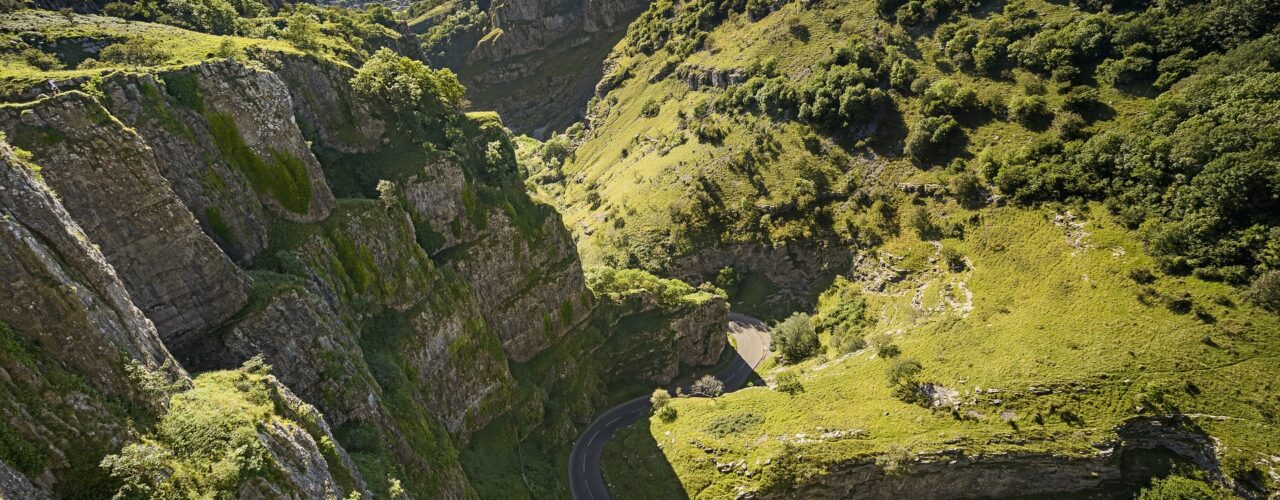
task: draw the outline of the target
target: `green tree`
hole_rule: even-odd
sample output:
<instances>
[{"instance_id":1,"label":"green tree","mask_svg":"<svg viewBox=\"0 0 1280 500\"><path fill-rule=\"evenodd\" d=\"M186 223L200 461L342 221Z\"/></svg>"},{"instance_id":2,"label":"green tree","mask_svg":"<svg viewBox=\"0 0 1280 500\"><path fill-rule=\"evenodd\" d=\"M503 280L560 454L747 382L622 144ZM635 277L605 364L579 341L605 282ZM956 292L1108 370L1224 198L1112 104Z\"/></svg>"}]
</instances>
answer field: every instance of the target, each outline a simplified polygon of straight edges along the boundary
<instances>
[{"instance_id":1,"label":"green tree","mask_svg":"<svg viewBox=\"0 0 1280 500\"><path fill-rule=\"evenodd\" d=\"M779 353L782 362L786 364L796 363L816 354L820 347L819 337L808 314L796 312L775 326L772 331L772 350Z\"/></svg>"},{"instance_id":2,"label":"green tree","mask_svg":"<svg viewBox=\"0 0 1280 500\"><path fill-rule=\"evenodd\" d=\"M907 155L918 164L928 163L942 156L945 151L955 144L963 135L959 125L953 117L947 115L938 117L927 117L920 120L910 131L906 139L904 150Z\"/></svg>"},{"instance_id":3,"label":"green tree","mask_svg":"<svg viewBox=\"0 0 1280 500\"><path fill-rule=\"evenodd\" d=\"M297 12L287 18L287 23L281 34L282 38L301 50L313 51L320 47L321 30L319 22L309 14L301 12Z\"/></svg>"},{"instance_id":4,"label":"green tree","mask_svg":"<svg viewBox=\"0 0 1280 500\"><path fill-rule=\"evenodd\" d=\"M368 97L385 99L399 110L411 113L428 124L459 114L463 102L464 89L453 72L447 69L433 69L416 60L401 56L385 47L378 50L357 72L351 81L353 89L360 94Z\"/></svg>"},{"instance_id":5,"label":"green tree","mask_svg":"<svg viewBox=\"0 0 1280 500\"><path fill-rule=\"evenodd\" d=\"M670 394L666 389L658 388L653 391L650 398L651 405L655 411L660 410L668 404L670 400Z\"/></svg>"}]
</instances>

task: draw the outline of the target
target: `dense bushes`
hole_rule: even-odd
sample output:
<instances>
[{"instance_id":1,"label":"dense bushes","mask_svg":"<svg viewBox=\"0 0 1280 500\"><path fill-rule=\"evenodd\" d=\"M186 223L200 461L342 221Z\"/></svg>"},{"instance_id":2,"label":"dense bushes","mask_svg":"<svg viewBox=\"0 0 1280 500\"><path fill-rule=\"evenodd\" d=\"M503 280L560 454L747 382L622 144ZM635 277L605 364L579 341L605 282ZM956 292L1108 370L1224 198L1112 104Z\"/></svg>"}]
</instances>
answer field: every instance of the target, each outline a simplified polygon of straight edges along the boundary
<instances>
[{"instance_id":1,"label":"dense bushes","mask_svg":"<svg viewBox=\"0 0 1280 500\"><path fill-rule=\"evenodd\" d=\"M866 344L863 333L867 320L865 316L866 302L858 287L844 277L838 277L831 287L819 296L817 310L813 320L815 330L819 333L830 335L830 344L840 352L851 352L864 348Z\"/></svg>"},{"instance_id":2,"label":"dense bushes","mask_svg":"<svg viewBox=\"0 0 1280 500\"><path fill-rule=\"evenodd\" d=\"M947 115L939 117L927 117L922 119L910 131L906 139L904 149L905 154L916 162L923 164L933 162L956 145L959 139L963 137L963 133L955 119Z\"/></svg>"},{"instance_id":3,"label":"dense bushes","mask_svg":"<svg viewBox=\"0 0 1280 500\"><path fill-rule=\"evenodd\" d=\"M385 99L398 110L414 115L423 123L439 123L457 115L461 109L464 90L452 71L445 69L433 69L416 60L401 56L386 48L381 48L359 69L351 81L352 88L358 93L371 97Z\"/></svg>"},{"instance_id":4,"label":"dense bushes","mask_svg":"<svg viewBox=\"0 0 1280 500\"><path fill-rule=\"evenodd\" d=\"M808 314L796 312L772 328L772 339L771 350L778 353L782 362L788 364L796 363L817 354L821 346L818 335Z\"/></svg>"},{"instance_id":5,"label":"dense bushes","mask_svg":"<svg viewBox=\"0 0 1280 500\"><path fill-rule=\"evenodd\" d=\"M105 457L101 465L122 483L117 497L125 498L214 498L222 492L238 491L238 486L255 477L266 477L275 472L275 459L264 443L261 433L278 419L280 410L265 372L269 367L252 361L240 370L207 373L196 379L194 388L171 397L167 414L162 417L153 434L140 442L127 445L117 454ZM332 453L332 444L314 435L318 442L326 455Z\"/></svg>"},{"instance_id":6,"label":"dense bushes","mask_svg":"<svg viewBox=\"0 0 1280 500\"><path fill-rule=\"evenodd\" d=\"M615 269L607 267L594 267L587 270L585 274L588 287L597 295L613 295L624 296L644 293L651 295L662 305L668 307L680 307L686 305L695 305L714 296L710 293L701 291L680 280L660 278L645 271L634 269Z\"/></svg>"}]
</instances>

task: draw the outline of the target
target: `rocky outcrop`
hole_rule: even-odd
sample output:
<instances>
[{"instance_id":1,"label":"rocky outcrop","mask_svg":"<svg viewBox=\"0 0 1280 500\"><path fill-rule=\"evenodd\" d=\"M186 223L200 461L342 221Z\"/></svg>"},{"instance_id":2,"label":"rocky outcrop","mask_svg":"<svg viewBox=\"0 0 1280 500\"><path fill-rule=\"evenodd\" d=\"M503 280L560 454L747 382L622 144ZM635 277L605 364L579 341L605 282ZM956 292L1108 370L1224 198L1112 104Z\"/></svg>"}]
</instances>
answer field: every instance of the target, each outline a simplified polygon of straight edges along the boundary
<instances>
[{"instance_id":1,"label":"rocky outcrop","mask_svg":"<svg viewBox=\"0 0 1280 500\"><path fill-rule=\"evenodd\" d=\"M63 205L93 243L98 245L127 288L133 302L148 316L165 341L181 342L188 335L196 336L228 320L246 304L249 279L205 234L162 175L154 151L138 136L87 95L70 91L28 106L0 109L0 125L16 145L33 153L33 161L44 169L42 175L52 190L62 194Z\"/></svg>"},{"instance_id":2,"label":"rocky outcrop","mask_svg":"<svg viewBox=\"0 0 1280 500\"><path fill-rule=\"evenodd\" d=\"M0 497L9 498L16 498L38 500L45 500L51 497L48 493L35 488L26 477L11 468L2 462L0 462Z\"/></svg>"},{"instance_id":3,"label":"rocky outcrop","mask_svg":"<svg viewBox=\"0 0 1280 500\"><path fill-rule=\"evenodd\" d=\"M608 359L602 366L605 380L627 384L644 381L656 386L665 386L674 381L679 375L695 368L715 365L727 345L728 304L722 297L712 297L698 303L688 303L675 307L661 305L650 293L638 293L620 297L614 296L602 299L604 313L612 319L606 327L610 334L600 353Z\"/></svg>"},{"instance_id":4,"label":"rocky outcrop","mask_svg":"<svg viewBox=\"0 0 1280 500\"><path fill-rule=\"evenodd\" d=\"M372 496L355 463L341 446L334 445L337 441L322 414L297 396L273 376L266 376L265 381L280 417L259 427L259 437L279 473L269 479L260 477L243 483L238 492L239 498L289 498L293 499L340 498L348 492L359 492L364 498ZM322 451L321 446L332 446L332 452ZM344 488L342 482L350 483Z\"/></svg>"},{"instance_id":5,"label":"rocky outcrop","mask_svg":"<svg viewBox=\"0 0 1280 500\"><path fill-rule=\"evenodd\" d=\"M1068 456L1039 452L1015 452L978 456L967 455L961 448L942 452L916 455L911 458L903 475L888 476L871 460L856 460L836 465L789 491L768 492L757 498L940 498L995 498L1034 495L1047 495L1098 498L1129 498L1156 475L1166 473L1170 464L1183 463L1207 472L1212 480L1224 481L1216 456L1214 442L1187 417L1175 416L1136 419L1117 428L1115 441L1100 443L1096 454L1081 456ZM1251 491L1244 485L1229 484L1244 498L1262 498L1261 494ZM1140 453L1142 459L1130 459Z\"/></svg>"},{"instance_id":6,"label":"rocky outcrop","mask_svg":"<svg viewBox=\"0 0 1280 500\"><path fill-rule=\"evenodd\" d=\"M682 64L674 69L672 76L677 79L683 81L693 90L709 87L722 89L732 85L736 85L745 82L748 76L744 70L737 69L711 68L693 64Z\"/></svg>"},{"instance_id":7,"label":"rocky outcrop","mask_svg":"<svg viewBox=\"0 0 1280 500\"><path fill-rule=\"evenodd\" d=\"M107 79L102 86L108 110L131 128L151 147L161 173L210 235L232 256L244 265L250 263L267 244L270 215L296 222L313 222L325 219L336 204L318 163L294 120L291 96L281 79L271 72L252 69L231 59L198 65L157 75L123 75ZM289 209L277 198L281 190L271 188L256 169L277 168L267 162L295 162L307 179L299 200L289 199Z\"/></svg>"},{"instance_id":8,"label":"rocky outcrop","mask_svg":"<svg viewBox=\"0 0 1280 500\"><path fill-rule=\"evenodd\" d=\"M350 330L330 304L320 299L320 295L296 283L279 291L260 309L249 312L230 329L191 350L192 354L185 361L188 367L197 370L230 369L257 355L262 355L266 362L276 367L275 374L304 400L312 402L323 411L331 425L340 426L351 420L380 423L385 421L375 381L361 355L357 334Z\"/></svg>"},{"instance_id":9,"label":"rocky outcrop","mask_svg":"<svg viewBox=\"0 0 1280 500\"><path fill-rule=\"evenodd\" d=\"M771 245L752 243L734 244L705 249L695 254L682 256L676 260L670 271L672 275L691 283L713 281L721 268L731 267L748 280L756 280L770 290L767 302L759 305L772 309L797 310L812 306L816 297L838 272L847 272L854 252L848 246L819 240L780 243Z\"/></svg>"}]
</instances>

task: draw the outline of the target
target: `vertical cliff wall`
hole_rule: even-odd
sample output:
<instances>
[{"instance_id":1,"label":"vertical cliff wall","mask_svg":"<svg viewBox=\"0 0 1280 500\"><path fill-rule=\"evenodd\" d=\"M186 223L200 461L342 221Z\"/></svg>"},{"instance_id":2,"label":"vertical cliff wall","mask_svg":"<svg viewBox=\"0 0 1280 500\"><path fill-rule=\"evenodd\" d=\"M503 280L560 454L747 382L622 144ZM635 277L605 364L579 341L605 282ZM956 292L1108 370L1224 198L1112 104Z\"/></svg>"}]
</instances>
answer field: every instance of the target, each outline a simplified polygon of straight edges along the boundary
<instances>
[{"instance_id":1,"label":"vertical cliff wall","mask_svg":"<svg viewBox=\"0 0 1280 500\"><path fill-rule=\"evenodd\" d=\"M489 30L473 46L461 48L466 54L462 62L453 62L452 66L469 90L468 95L475 109L497 110L515 132L542 138L584 119L587 105L602 74L604 60L630 24L648 5L648 0L498 0L489 5ZM439 64L446 62L442 59L432 63Z\"/></svg>"}]
</instances>

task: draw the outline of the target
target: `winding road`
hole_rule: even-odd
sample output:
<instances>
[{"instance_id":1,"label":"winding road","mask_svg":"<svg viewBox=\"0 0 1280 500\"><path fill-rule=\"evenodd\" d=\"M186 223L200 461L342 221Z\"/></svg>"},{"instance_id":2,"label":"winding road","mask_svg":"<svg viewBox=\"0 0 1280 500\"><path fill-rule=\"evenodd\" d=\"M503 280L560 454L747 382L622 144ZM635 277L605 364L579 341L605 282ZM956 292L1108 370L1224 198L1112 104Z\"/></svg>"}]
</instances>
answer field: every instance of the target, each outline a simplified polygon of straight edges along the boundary
<instances>
[{"instance_id":1,"label":"winding road","mask_svg":"<svg viewBox=\"0 0 1280 500\"><path fill-rule=\"evenodd\" d=\"M569 480L572 497L576 500L607 500L613 498L604 480L601 468L601 460L604 447L617 431L638 421L650 412L649 394L626 402L604 412L590 424L575 443L570 456ZM770 339L767 327L762 321L732 312L729 316L729 331L736 341L737 355L716 375L724 383L726 392L737 390L749 380L755 368L767 357Z\"/></svg>"}]
</instances>

